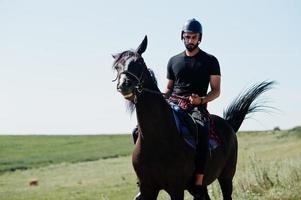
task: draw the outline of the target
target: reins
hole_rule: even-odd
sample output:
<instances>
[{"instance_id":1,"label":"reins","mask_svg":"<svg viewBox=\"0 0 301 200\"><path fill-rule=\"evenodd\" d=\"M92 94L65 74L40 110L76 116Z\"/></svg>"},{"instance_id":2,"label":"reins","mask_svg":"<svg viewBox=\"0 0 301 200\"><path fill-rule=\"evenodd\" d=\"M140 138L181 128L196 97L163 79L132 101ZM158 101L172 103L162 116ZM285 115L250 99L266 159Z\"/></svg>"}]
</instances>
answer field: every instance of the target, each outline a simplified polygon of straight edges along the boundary
<instances>
[{"instance_id":1,"label":"reins","mask_svg":"<svg viewBox=\"0 0 301 200\"><path fill-rule=\"evenodd\" d=\"M129 75L134 78L137 82L137 85L135 86L134 87L136 94L140 94L144 91L150 93L164 96L166 99L166 94L156 90L151 89L144 87L144 77L147 69L149 71L143 60L138 63L144 66L144 68L140 76L141 77L139 77L133 73L128 70L125 70L117 74L117 77L111 82L119 81L119 78L122 74ZM185 96L173 95L172 95L168 97L172 99L170 100L177 100L189 102L189 98ZM134 102L135 104L137 99L135 98L136 99ZM155 79L154 77L151 78ZM117 89L118 91L118 88Z\"/></svg>"}]
</instances>

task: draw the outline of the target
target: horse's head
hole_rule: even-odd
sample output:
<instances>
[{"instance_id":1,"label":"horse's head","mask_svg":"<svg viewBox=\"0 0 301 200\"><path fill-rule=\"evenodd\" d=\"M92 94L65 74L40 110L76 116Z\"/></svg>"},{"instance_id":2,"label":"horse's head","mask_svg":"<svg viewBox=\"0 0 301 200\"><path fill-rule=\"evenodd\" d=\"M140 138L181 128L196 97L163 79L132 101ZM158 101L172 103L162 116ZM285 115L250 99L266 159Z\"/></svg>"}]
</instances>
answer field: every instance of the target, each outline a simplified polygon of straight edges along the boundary
<instances>
[{"instance_id":1,"label":"horse's head","mask_svg":"<svg viewBox=\"0 0 301 200\"><path fill-rule=\"evenodd\" d=\"M141 55L145 52L147 45L147 37L146 35L142 42L136 50L130 51L125 51L112 57L115 59L113 67L117 72L117 90L123 95L125 99L132 101L138 93L142 93L142 88L144 81L146 72L148 72L147 68Z\"/></svg>"}]
</instances>

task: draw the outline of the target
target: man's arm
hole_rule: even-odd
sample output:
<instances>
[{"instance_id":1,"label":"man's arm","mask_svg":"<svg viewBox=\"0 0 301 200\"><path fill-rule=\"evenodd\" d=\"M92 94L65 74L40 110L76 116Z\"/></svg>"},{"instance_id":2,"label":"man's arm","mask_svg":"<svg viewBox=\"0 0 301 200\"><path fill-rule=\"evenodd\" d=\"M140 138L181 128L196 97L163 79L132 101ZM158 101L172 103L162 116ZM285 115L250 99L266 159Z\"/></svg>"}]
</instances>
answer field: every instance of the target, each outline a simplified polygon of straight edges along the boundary
<instances>
[{"instance_id":1,"label":"man's arm","mask_svg":"<svg viewBox=\"0 0 301 200\"><path fill-rule=\"evenodd\" d=\"M202 98L202 102L200 103L204 104L208 102L212 101L218 97L219 97L220 93L221 77L222 76L216 75L211 75L210 78L210 86L211 90L210 91L205 97L200 97Z\"/></svg>"},{"instance_id":2,"label":"man's arm","mask_svg":"<svg viewBox=\"0 0 301 200\"><path fill-rule=\"evenodd\" d=\"M206 96L200 97L196 94L192 94L190 97L190 100L193 105L199 105L204 104L208 102L212 101L217 98L220 94L220 93L221 75L211 75L210 78L210 91Z\"/></svg>"},{"instance_id":3,"label":"man's arm","mask_svg":"<svg viewBox=\"0 0 301 200\"><path fill-rule=\"evenodd\" d=\"M169 79L168 80L167 85L164 96L166 97L164 98L169 98L169 97L172 93L174 85L174 81Z\"/></svg>"}]
</instances>

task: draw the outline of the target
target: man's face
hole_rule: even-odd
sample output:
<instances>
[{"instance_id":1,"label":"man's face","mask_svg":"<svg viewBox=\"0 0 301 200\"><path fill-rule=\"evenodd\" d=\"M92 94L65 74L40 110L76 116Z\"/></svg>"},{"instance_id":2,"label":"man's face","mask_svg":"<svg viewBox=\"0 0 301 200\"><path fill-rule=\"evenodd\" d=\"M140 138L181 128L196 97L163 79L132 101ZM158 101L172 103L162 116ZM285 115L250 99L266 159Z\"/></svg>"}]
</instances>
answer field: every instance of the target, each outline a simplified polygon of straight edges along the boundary
<instances>
[{"instance_id":1,"label":"man's face","mask_svg":"<svg viewBox=\"0 0 301 200\"><path fill-rule=\"evenodd\" d=\"M198 33L183 33L183 38L186 49L190 52L191 52L197 48L199 43L200 38L200 34Z\"/></svg>"}]
</instances>

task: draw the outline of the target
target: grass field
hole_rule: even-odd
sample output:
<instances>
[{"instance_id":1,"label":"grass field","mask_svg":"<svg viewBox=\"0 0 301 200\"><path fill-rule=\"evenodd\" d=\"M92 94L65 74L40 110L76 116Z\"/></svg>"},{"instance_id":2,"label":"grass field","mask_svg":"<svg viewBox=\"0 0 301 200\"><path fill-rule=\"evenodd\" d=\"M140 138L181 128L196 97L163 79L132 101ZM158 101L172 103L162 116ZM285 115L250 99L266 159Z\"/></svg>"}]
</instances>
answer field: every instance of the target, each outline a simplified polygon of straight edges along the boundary
<instances>
[{"instance_id":1,"label":"grass field","mask_svg":"<svg viewBox=\"0 0 301 200\"><path fill-rule=\"evenodd\" d=\"M0 174L9 171L14 171L19 169L23 170L35 167L41 167L64 162L73 163L91 161L129 155L132 148L132 142L129 135L120 135L116 136L106 135L96 136L93 135L89 136L0 136Z\"/></svg>"},{"instance_id":2,"label":"grass field","mask_svg":"<svg viewBox=\"0 0 301 200\"><path fill-rule=\"evenodd\" d=\"M0 136L0 200L122 200L131 199L137 193L136 180L131 164L132 141L130 135L124 135L106 136ZM234 181L234 199L250 200L263 199L275 199L294 200L301 199L301 127L286 131L270 132L242 132L238 134L239 148L239 157L237 170ZM208 188L212 199L221 199L218 183L214 183ZM158 199L162 200L169 199L165 193L161 192ZM30 180L38 180L38 186L29 186ZM193 199L186 192L185 199Z\"/></svg>"}]
</instances>

